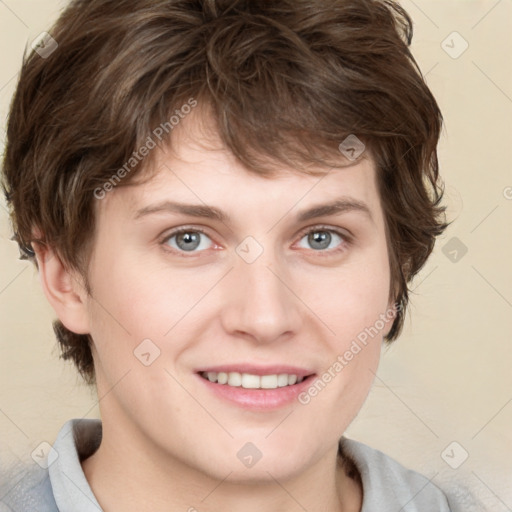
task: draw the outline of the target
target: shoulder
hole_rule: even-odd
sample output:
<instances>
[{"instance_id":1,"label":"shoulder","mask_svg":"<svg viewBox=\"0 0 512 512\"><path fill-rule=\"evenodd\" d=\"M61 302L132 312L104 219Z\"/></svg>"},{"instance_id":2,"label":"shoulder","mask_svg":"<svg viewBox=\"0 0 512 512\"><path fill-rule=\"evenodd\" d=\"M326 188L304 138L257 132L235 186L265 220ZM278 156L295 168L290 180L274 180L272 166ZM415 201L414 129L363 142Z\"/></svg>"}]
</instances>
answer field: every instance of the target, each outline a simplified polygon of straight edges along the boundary
<instances>
[{"instance_id":1,"label":"shoulder","mask_svg":"<svg viewBox=\"0 0 512 512\"><path fill-rule=\"evenodd\" d=\"M60 430L50 452L41 460L41 464L20 462L8 464L0 462L0 512L57 512L61 510L101 510L89 486L81 467L80 460L89 455L97 448L101 439L101 421L81 418L67 421Z\"/></svg>"},{"instance_id":2,"label":"shoulder","mask_svg":"<svg viewBox=\"0 0 512 512\"><path fill-rule=\"evenodd\" d=\"M1 495L0 508L0 512L16 512L21 511L48 512L59 512L55 502L49 475L48 469L43 469L36 465L30 465L19 463L2 467L1 472L0 497Z\"/></svg>"},{"instance_id":3,"label":"shoulder","mask_svg":"<svg viewBox=\"0 0 512 512\"><path fill-rule=\"evenodd\" d=\"M362 512L377 510L402 510L406 512L411 512L427 510L434 512L451 512L447 497L442 490L426 477L412 470L406 468L398 462L382 452L357 441L342 437L339 445L341 454L350 457L360 473L363 489L363 505Z\"/></svg>"}]
</instances>

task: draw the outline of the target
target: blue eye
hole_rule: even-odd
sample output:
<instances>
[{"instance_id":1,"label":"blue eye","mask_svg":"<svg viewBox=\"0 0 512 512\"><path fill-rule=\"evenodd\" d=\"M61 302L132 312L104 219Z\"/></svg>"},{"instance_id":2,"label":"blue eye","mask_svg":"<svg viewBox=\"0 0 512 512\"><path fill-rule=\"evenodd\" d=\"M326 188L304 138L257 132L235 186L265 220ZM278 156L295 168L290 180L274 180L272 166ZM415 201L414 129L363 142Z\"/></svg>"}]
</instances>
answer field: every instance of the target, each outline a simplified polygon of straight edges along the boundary
<instances>
[{"instance_id":1,"label":"blue eye","mask_svg":"<svg viewBox=\"0 0 512 512\"><path fill-rule=\"evenodd\" d=\"M335 230L320 227L316 227L305 233L301 240L307 239L306 243L309 244L309 247L300 246L304 248L311 248L316 251L325 251L328 249L341 249L340 245L343 246L346 238L342 233ZM335 242L338 241L337 247L330 247L331 243Z\"/></svg>"},{"instance_id":2,"label":"blue eye","mask_svg":"<svg viewBox=\"0 0 512 512\"><path fill-rule=\"evenodd\" d=\"M211 241L207 235L203 231L196 229L180 229L167 236L163 242L170 246L176 250L186 252L200 252L195 249L203 250L208 249L208 244L201 238L205 238Z\"/></svg>"},{"instance_id":3,"label":"blue eye","mask_svg":"<svg viewBox=\"0 0 512 512\"><path fill-rule=\"evenodd\" d=\"M304 233L300 239L300 243L304 240L306 245L299 244L299 247L312 250L318 253L334 253L345 249L350 242L349 236L337 230L322 226L317 226ZM172 250L181 255L198 253L211 248L213 242L209 236L202 230L197 228L188 228L184 227L173 231L162 240L162 245L169 246Z\"/></svg>"}]
</instances>

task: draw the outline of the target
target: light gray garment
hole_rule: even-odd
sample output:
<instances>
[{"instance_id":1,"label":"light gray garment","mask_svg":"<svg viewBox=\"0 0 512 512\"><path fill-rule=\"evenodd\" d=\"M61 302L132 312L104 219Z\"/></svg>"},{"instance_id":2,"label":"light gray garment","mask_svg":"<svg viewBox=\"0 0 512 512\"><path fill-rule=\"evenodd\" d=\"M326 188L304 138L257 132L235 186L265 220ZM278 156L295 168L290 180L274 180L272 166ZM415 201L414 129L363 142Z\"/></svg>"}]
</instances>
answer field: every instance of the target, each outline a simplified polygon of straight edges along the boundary
<instances>
[{"instance_id":1,"label":"light gray garment","mask_svg":"<svg viewBox=\"0 0 512 512\"><path fill-rule=\"evenodd\" d=\"M65 423L59 432L53 447L59 457L45 470L34 463L33 467L9 474L0 487L2 491L2 499L0 505L0 512L97 512L102 511L86 479L80 464L79 453L85 458L97 449L101 441L101 421L93 419L73 419ZM340 441L344 453L352 458L361 476L364 494L362 512L455 512L456 508L450 508L446 495L425 477L404 467L394 460L381 452L359 442L342 437Z\"/></svg>"}]
</instances>

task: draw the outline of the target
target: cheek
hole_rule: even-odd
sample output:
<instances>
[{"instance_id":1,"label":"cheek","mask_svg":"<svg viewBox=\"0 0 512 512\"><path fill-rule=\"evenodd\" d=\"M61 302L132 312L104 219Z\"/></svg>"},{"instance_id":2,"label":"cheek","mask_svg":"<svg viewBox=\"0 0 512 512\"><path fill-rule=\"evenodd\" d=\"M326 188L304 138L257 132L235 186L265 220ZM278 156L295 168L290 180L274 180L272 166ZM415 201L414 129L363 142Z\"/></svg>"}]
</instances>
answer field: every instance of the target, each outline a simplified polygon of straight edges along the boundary
<instances>
[{"instance_id":1,"label":"cheek","mask_svg":"<svg viewBox=\"0 0 512 512\"><path fill-rule=\"evenodd\" d=\"M367 328L376 327L380 332L386 327L380 319L382 314L386 313L388 307L390 275L387 256L381 252L376 251L373 255L363 261L358 261L321 274L317 273L309 275L305 272L301 278L301 288L304 300L317 316L328 325L334 349L341 350L352 340Z\"/></svg>"},{"instance_id":2,"label":"cheek","mask_svg":"<svg viewBox=\"0 0 512 512\"><path fill-rule=\"evenodd\" d=\"M347 267L334 278L324 280L323 293L310 294L311 303L316 305L316 314L328 325L330 332L323 338L326 357L323 369L317 380L301 397L301 404L309 404L316 415L331 418L330 428L333 436L338 435L340 427L347 428L362 406L371 388L379 363L383 332L388 324L383 319L388 312L389 272L385 260L378 258L370 265ZM314 283L310 282L310 290Z\"/></svg>"},{"instance_id":3,"label":"cheek","mask_svg":"<svg viewBox=\"0 0 512 512\"><path fill-rule=\"evenodd\" d=\"M133 357L133 350L145 339L152 339L159 347L168 349L168 339L173 338L173 351L178 352L184 348L180 346L180 339L186 342L186 333L197 328L197 323L202 318L212 318L218 313L222 313L222 304L212 303L212 297L218 293L209 294L215 286L224 287L226 282L219 282L226 269L207 267L174 268L161 262L142 262L140 256L125 253L118 256L106 251L96 259L103 263L91 268L94 299L91 304L91 334L98 348L103 345L106 351L114 345L107 340L118 339L112 354L113 359L121 357L120 344L125 340L128 357ZM374 325L380 314L386 311L389 288L389 270L385 242L380 242L338 267L290 266L284 272L300 299L313 313L310 324L305 328L325 331L325 348L332 354L343 353L363 330ZM173 337L173 330L185 335ZM104 243L103 247L115 246L114 240L111 245ZM303 304L297 303L295 307L304 308Z\"/></svg>"},{"instance_id":4,"label":"cheek","mask_svg":"<svg viewBox=\"0 0 512 512\"><path fill-rule=\"evenodd\" d=\"M362 404L371 386L379 362L383 335L393 320L392 311L388 309L390 273L385 244L381 243L377 249L367 253L367 258L353 259L354 263L340 268L325 277L317 276L304 282L303 293L309 293L308 300L318 317L328 326L329 330L324 338L326 353L330 355L325 361L323 378L330 390L324 396L326 410L332 405L342 402L355 410ZM335 408L333 414L345 414Z\"/></svg>"},{"instance_id":5,"label":"cheek","mask_svg":"<svg viewBox=\"0 0 512 512\"><path fill-rule=\"evenodd\" d=\"M152 339L162 350L171 337L173 329L178 325L180 332L186 331L195 308L204 306L199 303L219 277L203 270L185 270L173 269L160 265L142 264L135 258L124 257L104 264L93 273L93 299L90 304L89 314L91 322L91 334L99 350L103 350L106 356L113 345L109 340L116 339L116 352L112 351L112 358L122 357L121 344L125 342L128 356L133 356L132 351L145 339ZM179 351L179 340L173 338L173 347Z\"/></svg>"}]
</instances>

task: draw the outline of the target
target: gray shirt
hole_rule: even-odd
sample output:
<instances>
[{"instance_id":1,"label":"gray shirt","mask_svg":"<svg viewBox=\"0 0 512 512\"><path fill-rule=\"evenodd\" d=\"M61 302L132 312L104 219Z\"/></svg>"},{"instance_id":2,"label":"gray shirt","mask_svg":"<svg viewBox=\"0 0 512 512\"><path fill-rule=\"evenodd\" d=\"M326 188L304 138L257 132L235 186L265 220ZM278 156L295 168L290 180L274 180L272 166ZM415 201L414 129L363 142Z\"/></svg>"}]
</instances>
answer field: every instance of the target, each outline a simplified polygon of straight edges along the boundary
<instances>
[{"instance_id":1,"label":"gray shirt","mask_svg":"<svg viewBox=\"0 0 512 512\"><path fill-rule=\"evenodd\" d=\"M5 481L2 485L4 493L0 505L0 512L95 512L102 511L85 477L80 462L96 451L101 441L102 432L100 419L73 419L65 423L59 432L51 453L46 460L49 465L47 469L36 464L28 470L24 468L9 475L10 484L7 489ZM340 443L342 452L351 459L360 473L363 489L363 503L361 512L453 512L444 493L434 484L425 477L411 470L406 469L396 461L379 451L354 440L342 436Z\"/></svg>"}]
</instances>

